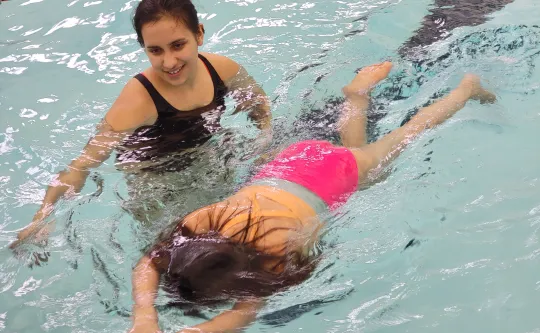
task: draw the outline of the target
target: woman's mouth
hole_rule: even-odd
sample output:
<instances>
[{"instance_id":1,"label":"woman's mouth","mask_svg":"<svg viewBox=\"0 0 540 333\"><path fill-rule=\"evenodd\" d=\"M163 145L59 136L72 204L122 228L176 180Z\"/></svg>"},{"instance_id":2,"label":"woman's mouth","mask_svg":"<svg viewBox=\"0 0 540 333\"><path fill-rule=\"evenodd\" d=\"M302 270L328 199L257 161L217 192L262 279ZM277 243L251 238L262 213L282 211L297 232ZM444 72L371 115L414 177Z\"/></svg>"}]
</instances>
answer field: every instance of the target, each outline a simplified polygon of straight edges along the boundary
<instances>
[{"instance_id":1,"label":"woman's mouth","mask_svg":"<svg viewBox=\"0 0 540 333\"><path fill-rule=\"evenodd\" d=\"M165 71L168 75L170 77L175 77L179 75L180 73L180 72L184 66L182 66L178 68L170 71Z\"/></svg>"}]
</instances>

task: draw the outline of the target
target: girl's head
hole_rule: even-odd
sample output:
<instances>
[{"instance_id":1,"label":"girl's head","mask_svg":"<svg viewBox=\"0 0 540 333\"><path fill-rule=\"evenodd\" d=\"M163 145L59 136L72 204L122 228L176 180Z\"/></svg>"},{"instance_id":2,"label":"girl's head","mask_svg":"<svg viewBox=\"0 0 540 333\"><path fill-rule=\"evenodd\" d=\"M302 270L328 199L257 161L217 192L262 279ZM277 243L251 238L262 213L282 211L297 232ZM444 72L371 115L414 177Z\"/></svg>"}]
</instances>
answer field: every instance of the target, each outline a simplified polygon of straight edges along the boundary
<instances>
[{"instance_id":1,"label":"girl's head","mask_svg":"<svg viewBox=\"0 0 540 333\"><path fill-rule=\"evenodd\" d=\"M133 23L139 44L144 48L153 68L160 77L172 85L180 85L193 78L196 72L198 63L198 47L203 44L204 30L198 19L196 9L190 0L141 0L135 12Z\"/></svg>"},{"instance_id":2,"label":"girl's head","mask_svg":"<svg viewBox=\"0 0 540 333\"><path fill-rule=\"evenodd\" d=\"M202 235L192 235L184 230L183 234L175 233L169 238L155 246L150 253L152 260L163 278L163 287L169 294L178 297L180 302L195 302L201 304L206 304L231 298L242 297L264 297L284 288L298 283L304 280L311 272L313 265L293 254L289 256L279 257L268 255L257 251L249 246L236 243L222 236L216 232L212 232ZM275 273L267 271L269 261L273 265L282 264L283 270Z\"/></svg>"}]
</instances>

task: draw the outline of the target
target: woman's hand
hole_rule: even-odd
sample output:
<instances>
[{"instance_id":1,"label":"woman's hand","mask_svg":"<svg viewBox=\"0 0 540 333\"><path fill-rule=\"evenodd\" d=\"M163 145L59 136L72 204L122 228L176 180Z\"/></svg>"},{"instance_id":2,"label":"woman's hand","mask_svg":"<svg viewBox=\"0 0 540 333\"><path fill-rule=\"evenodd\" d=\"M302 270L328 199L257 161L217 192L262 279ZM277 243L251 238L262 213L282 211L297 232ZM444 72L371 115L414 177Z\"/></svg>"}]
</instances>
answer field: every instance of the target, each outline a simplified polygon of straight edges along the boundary
<instances>
[{"instance_id":1,"label":"woman's hand","mask_svg":"<svg viewBox=\"0 0 540 333\"><path fill-rule=\"evenodd\" d=\"M45 224L38 222L34 222L18 233L18 239L11 243L9 247L13 252L16 258L23 261L28 262L28 266L32 268L35 266L40 266L44 263L48 262L51 253L45 249L48 242L49 234L54 230L55 224L54 220ZM28 247L37 248L37 249L30 250Z\"/></svg>"},{"instance_id":2,"label":"woman's hand","mask_svg":"<svg viewBox=\"0 0 540 333\"><path fill-rule=\"evenodd\" d=\"M35 215L31 223L23 229L17 234L17 240L10 244L10 249L13 249L17 247L24 241L29 237L33 236L32 243L43 245L47 244L49 234L54 230L55 225L55 221L47 222L44 221L53 209L53 205L44 205Z\"/></svg>"}]
</instances>

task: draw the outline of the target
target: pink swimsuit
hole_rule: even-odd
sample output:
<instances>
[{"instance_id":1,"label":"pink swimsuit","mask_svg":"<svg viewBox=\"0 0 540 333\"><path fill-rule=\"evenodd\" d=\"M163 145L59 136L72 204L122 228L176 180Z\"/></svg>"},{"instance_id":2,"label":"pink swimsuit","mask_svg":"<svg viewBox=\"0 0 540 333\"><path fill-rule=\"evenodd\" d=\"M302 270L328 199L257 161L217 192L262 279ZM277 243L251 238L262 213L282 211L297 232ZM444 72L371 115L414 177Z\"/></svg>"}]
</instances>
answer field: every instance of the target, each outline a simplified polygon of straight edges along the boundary
<instances>
[{"instance_id":1,"label":"pink swimsuit","mask_svg":"<svg viewBox=\"0 0 540 333\"><path fill-rule=\"evenodd\" d=\"M263 166L259 172L254 176L252 180L261 180L271 178L276 178L296 183L316 194L327 204L330 209L335 209L342 205L357 190L358 182L358 171L355 157L350 150L344 147L335 146L326 141L301 141L290 146L280 153L274 160Z\"/></svg>"}]
</instances>

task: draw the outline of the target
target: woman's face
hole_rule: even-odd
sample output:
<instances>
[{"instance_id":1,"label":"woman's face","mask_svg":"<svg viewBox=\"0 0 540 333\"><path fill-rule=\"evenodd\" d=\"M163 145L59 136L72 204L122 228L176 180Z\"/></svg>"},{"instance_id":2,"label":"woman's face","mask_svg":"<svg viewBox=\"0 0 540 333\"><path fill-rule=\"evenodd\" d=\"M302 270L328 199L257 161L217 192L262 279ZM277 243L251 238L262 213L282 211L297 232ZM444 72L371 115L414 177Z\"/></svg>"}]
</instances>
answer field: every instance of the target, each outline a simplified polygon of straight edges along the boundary
<instances>
[{"instance_id":1,"label":"woman's face","mask_svg":"<svg viewBox=\"0 0 540 333\"><path fill-rule=\"evenodd\" d=\"M142 28L142 35L145 46L145 51L151 63L152 68L156 73L161 78L171 85L178 86L190 81L194 78L197 70L198 60L198 47L203 44L203 37L202 26L199 26L199 33L195 34L182 23L172 17L166 16L156 22L145 24Z\"/></svg>"}]
</instances>

